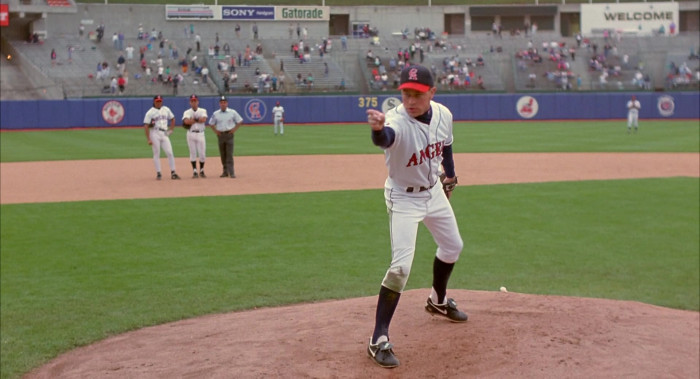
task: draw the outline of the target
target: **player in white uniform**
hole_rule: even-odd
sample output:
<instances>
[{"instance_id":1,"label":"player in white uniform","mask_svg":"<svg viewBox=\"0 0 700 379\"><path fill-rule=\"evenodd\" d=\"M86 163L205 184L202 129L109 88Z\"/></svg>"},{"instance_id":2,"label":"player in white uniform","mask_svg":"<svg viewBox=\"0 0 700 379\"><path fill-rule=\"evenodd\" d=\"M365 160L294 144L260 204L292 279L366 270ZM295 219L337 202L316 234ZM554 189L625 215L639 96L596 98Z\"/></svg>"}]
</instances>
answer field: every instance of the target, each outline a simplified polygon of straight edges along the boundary
<instances>
[{"instance_id":1,"label":"player in white uniform","mask_svg":"<svg viewBox=\"0 0 700 379\"><path fill-rule=\"evenodd\" d=\"M208 115L206 109L199 107L198 97L194 94L190 96L190 102L191 108L185 111L182 118L183 123L188 130L187 135L187 141L193 173L193 178L201 177L206 178L204 171L204 167L206 159L206 147L205 132ZM200 168L198 174L197 167L197 157L199 157Z\"/></svg>"},{"instance_id":2,"label":"player in white uniform","mask_svg":"<svg viewBox=\"0 0 700 379\"><path fill-rule=\"evenodd\" d=\"M636 133L638 129L638 123L639 109L641 108L641 104L637 99L635 95L632 95L630 100L627 103L628 114L627 117L627 133L631 132L632 127L634 127L634 132Z\"/></svg>"},{"instance_id":3,"label":"player in white uniform","mask_svg":"<svg viewBox=\"0 0 700 379\"><path fill-rule=\"evenodd\" d=\"M432 101L436 91L431 73L423 66L414 65L402 69L400 89L403 103L384 114L376 110L367 110L368 122L371 127L373 143L384 150L388 176L385 183L385 200L389 216L392 259L379 291L374 331L368 345L368 355L380 366L389 368L399 366L389 341L389 326L400 297L408 279L414 257L418 225L422 221L432 235L438 247L433 264L433 280L431 293L424 309L431 314L443 316L453 322L467 322L467 315L458 309L454 300L446 297L446 287L452 270L462 251L463 243L452 207L440 181L440 166L444 169L446 183L457 183L452 152L453 135L452 114L444 105Z\"/></svg>"},{"instance_id":4,"label":"player in white uniform","mask_svg":"<svg viewBox=\"0 0 700 379\"><path fill-rule=\"evenodd\" d=\"M273 107L272 112L274 120L274 134L277 135L278 133L283 136L284 132L284 109L278 100L275 107Z\"/></svg>"},{"instance_id":5,"label":"player in white uniform","mask_svg":"<svg viewBox=\"0 0 700 379\"><path fill-rule=\"evenodd\" d=\"M153 101L153 107L148 110L144 118L144 128L148 143L152 147L154 164L157 172L157 180L161 180L161 168L160 155L161 147L166 154L171 171L171 179L180 179L176 172L175 161L171 143L169 136L173 133L175 122L175 117L171 110L166 106L162 105L163 99L160 95L156 95Z\"/></svg>"}]
</instances>

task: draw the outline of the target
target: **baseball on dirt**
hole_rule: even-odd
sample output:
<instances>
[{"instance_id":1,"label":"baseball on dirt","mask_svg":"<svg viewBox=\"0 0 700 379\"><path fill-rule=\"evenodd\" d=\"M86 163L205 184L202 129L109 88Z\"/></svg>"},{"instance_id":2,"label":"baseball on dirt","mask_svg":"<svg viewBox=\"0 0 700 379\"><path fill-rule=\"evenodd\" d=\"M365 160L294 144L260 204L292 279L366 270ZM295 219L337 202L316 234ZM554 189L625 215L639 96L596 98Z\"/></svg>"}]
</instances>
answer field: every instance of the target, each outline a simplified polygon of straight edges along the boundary
<instances>
[{"instance_id":1,"label":"baseball on dirt","mask_svg":"<svg viewBox=\"0 0 700 379\"><path fill-rule=\"evenodd\" d=\"M507 288L503 286L500 287L500 292L508 292Z\"/></svg>"}]
</instances>

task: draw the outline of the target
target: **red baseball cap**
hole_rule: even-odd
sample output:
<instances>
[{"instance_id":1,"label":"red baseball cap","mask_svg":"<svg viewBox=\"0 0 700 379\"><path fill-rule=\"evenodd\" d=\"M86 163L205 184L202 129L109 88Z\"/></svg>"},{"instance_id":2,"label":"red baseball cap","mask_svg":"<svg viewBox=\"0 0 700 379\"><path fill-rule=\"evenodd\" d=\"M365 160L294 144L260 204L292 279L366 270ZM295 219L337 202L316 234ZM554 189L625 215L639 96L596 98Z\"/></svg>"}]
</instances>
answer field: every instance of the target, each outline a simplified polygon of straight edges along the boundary
<instances>
[{"instance_id":1,"label":"red baseball cap","mask_svg":"<svg viewBox=\"0 0 700 379\"><path fill-rule=\"evenodd\" d=\"M192 94L189 99L190 101L193 100L198 100L198 97L194 94Z\"/></svg>"},{"instance_id":2,"label":"red baseball cap","mask_svg":"<svg viewBox=\"0 0 700 379\"><path fill-rule=\"evenodd\" d=\"M154 101L163 101L163 99L161 95L157 95L154 97Z\"/></svg>"},{"instance_id":3,"label":"red baseball cap","mask_svg":"<svg viewBox=\"0 0 700 379\"><path fill-rule=\"evenodd\" d=\"M431 73L429 69L423 66L417 65L412 65L404 68L401 72L399 89L412 89L421 92L428 92L434 85L434 81Z\"/></svg>"}]
</instances>

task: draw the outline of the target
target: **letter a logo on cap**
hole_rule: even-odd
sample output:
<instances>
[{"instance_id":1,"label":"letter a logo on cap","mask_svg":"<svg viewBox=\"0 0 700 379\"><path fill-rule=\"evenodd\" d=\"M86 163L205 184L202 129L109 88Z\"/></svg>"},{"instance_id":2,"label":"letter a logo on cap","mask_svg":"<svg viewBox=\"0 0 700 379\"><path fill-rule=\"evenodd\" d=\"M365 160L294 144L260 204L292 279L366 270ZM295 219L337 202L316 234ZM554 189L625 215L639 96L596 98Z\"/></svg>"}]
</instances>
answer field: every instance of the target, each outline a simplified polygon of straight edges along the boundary
<instances>
[{"instance_id":1,"label":"letter a logo on cap","mask_svg":"<svg viewBox=\"0 0 700 379\"><path fill-rule=\"evenodd\" d=\"M418 71L416 68L412 68L411 70L410 68L408 79L410 81L418 81L418 74L417 76Z\"/></svg>"}]
</instances>

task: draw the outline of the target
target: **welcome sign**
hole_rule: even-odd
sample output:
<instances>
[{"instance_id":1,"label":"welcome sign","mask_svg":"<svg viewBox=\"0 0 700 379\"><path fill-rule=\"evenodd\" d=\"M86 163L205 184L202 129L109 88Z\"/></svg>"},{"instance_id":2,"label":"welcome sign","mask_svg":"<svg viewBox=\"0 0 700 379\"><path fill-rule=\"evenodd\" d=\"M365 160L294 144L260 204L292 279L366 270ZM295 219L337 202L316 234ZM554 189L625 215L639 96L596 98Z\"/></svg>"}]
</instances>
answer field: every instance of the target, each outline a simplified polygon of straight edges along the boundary
<instances>
[{"instance_id":1,"label":"welcome sign","mask_svg":"<svg viewBox=\"0 0 700 379\"><path fill-rule=\"evenodd\" d=\"M581 32L585 35L595 34L605 30L616 31L624 33L635 33L639 35L651 35L657 33L662 25L668 34L670 23L679 24L679 6L677 2L669 2L661 3L655 2L653 3L621 3L599 4L581 4Z\"/></svg>"}]
</instances>

